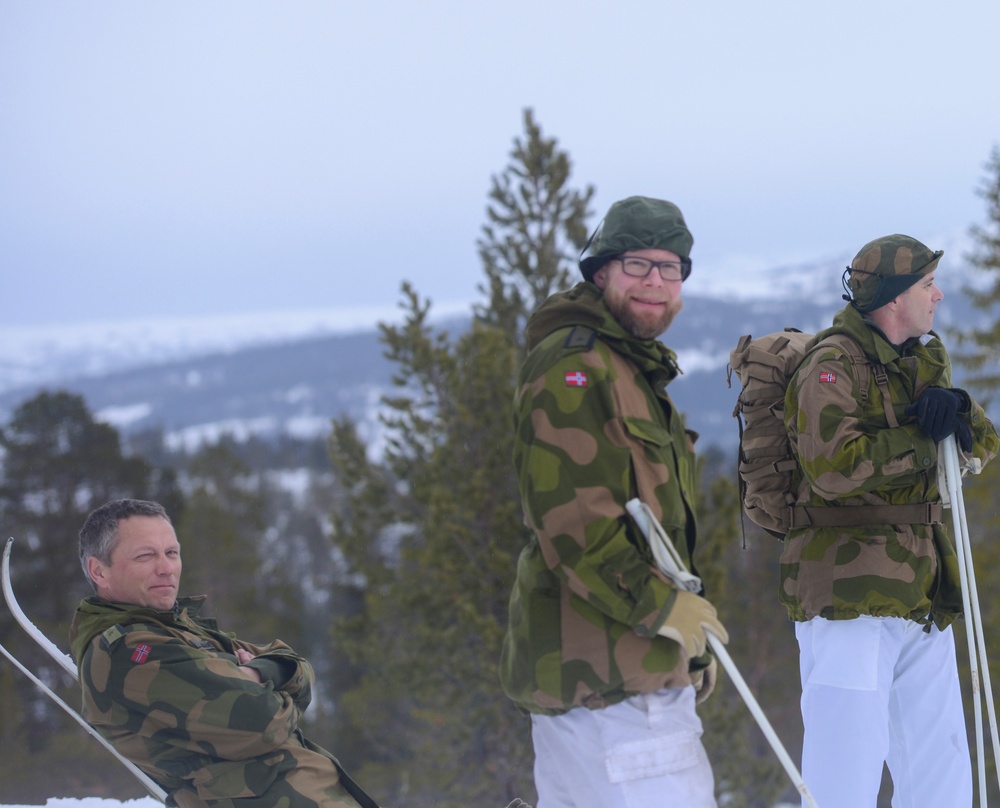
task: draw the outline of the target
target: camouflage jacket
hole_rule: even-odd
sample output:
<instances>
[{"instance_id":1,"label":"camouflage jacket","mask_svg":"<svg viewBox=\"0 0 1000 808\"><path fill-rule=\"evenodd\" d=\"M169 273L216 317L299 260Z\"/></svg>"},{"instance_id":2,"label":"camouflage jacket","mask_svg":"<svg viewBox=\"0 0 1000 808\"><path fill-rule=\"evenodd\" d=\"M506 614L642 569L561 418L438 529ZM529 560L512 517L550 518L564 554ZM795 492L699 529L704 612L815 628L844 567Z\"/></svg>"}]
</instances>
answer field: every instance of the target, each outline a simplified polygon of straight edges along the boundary
<instances>
[{"instance_id":1,"label":"camouflage jacket","mask_svg":"<svg viewBox=\"0 0 1000 808\"><path fill-rule=\"evenodd\" d=\"M198 617L204 596L180 599L171 613L88 597L79 605L71 629L71 650L79 668L84 717L124 756L135 763L167 791L170 803L185 808L270 808L277 805L299 808L357 806L339 783L338 767L331 754L304 739L298 729L299 719L309 703L313 676L311 666L279 640L259 648L218 630L214 620ZM262 673L262 685L239 673L235 652L241 647L258 657L248 664Z\"/></svg>"},{"instance_id":2,"label":"camouflage jacket","mask_svg":"<svg viewBox=\"0 0 1000 808\"><path fill-rule=\"evenodd\" d=\"M941 340L932 332L897 349L850 305L836 315L832 327L816 335L817 342L835 333L853 337L869 360L886 368L892 411L899 426L890 427L882 392L870 378L866 401L860 400L857 376L847 355L838 346L818 346L805 359L788 386L785 403L785 422L802 474L796 504L820 507L874 504L903 505L939 501L936 445L919 431L914 418L903 413L928 386L951 387L951 364ZM818 616L831 619L849 619L861 615L901 617L945 627L961 613L961 594L954 546L944 524L877 524L858 527L798 527L788 531L781 559L779 597L793 620L802 621ZM998 434L980 406L974 402L966 417L974 438L974 454L985 463L997 453Z\"/></svg>"},{"instance_id":3,"label":"camouflage jacket","mask_svg":"<svg viewBox=\"0 0 1000 808\"><path fill-rule=\"evenodd\" d=\"M673 352L655 340L639 341L626 333L608 311L596 286L583 282L570 291L550 297L528 323L529 354L523 366L516 395L514 459L526 524L534 535L519 557L500 665L503 688L514 703L531 712L555 715L576 707L601 708L639 693L690 684L689 659L679 644L657 635L673 604L677 593L656 569L647 543L625 512L625 503L636 495L652 508L690 568L695 539L695 466L692 440L664 388L679 373ZM710 660L703 656L691 668L703 667Z\"/></svg>"}]
</instances>

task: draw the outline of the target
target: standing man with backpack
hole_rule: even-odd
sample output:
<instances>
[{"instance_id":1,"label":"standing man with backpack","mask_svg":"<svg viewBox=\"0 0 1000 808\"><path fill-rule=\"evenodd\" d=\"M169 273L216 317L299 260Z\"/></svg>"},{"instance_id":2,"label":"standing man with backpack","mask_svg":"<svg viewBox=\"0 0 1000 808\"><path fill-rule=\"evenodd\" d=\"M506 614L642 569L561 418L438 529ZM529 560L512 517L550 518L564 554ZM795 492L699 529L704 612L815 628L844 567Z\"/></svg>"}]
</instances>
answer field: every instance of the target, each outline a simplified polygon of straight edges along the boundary
<instances>
[{"instance_id":1,"label":"standing man with backpack","mask_svg":"<svg viewBox=\"0 0 1000 808\"><path fill-rule=\"evenodd\" d=\"M941 520L937 442L954 433L964 463L987 462L998 451L998 434L983 410L965 391L952 387L950 359L940 339L931 329L935 310L943 296L934 281L942 251L933 252L914 238L898 234L876 239L863 247L843 275L848 305L835 316L832 327L816 335L816 344L792 378L785 399L785 424L801 474L794 511L798 515L787 534L781 560L780 598L795 624L799 646L804 731L802 776L822 808L874 808L885 761L894 785L893 805L909 808L962 808L972 805L972 776L951 624L963 612L955 545ZM836 344L847 339L859 349L847 350Z\"/></svg>"},{"instance_id":2,"label":"standing man with backpack","mask_svg":"<svg viewBox=\"0 0 1000 808\"><path fill-rule=\"evenodd\" d=\"M656 567L651 549L625 510L626 502L637 496L650 507L690 570L696 541L694 440L665 388L679 373L675 354L657 340L681 309L681 285L690 273L692 237L679 209L668 201L633 196L613 204L579 261L584 282L545 301L527 322L528 354L521 371L515 402L515 462L526 523L533 535L519 558L500 670L504 690L516 704L531 714L539 808L653 808L668 804L696 808L715 807L713 773L701 742L702 726L694 705L710 693L715 681L715 659L706 652L706 627L724 642L728 639L712 605L700 595L677 589Z\"/></svg>"}]
</instances>

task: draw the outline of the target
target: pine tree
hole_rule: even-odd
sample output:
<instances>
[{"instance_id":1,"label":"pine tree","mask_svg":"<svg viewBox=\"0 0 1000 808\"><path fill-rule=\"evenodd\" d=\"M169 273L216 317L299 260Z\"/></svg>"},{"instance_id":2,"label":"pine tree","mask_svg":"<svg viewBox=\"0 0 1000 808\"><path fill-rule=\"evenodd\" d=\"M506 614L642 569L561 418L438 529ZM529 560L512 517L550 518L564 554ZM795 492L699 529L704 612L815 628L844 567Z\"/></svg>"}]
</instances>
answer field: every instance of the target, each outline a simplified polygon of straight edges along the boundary
<instances>
[{"instance_id":1,"label":"pine tree","mask_svg":"<svg viewBox=\"0 0 1000 808\"><path fill-rule=\"evenodd\" d=\"M786 748L795 758L802 734L791 730L798 720L798 671L794 640L781 630L788 626L783 608L776 602L775 591L778 575L776 561L780 544L761 531L752 531L743 550L735 537L739 534L740 498L737 481L722 471L731 467L714 452L699 460L702 484L698 502L699 542L694 561L703 579L706 595L716 608L731 638L727 650ZM735 808L771 808L789 787L787 775L725 671L720 668L716 691L697 709L704 726L703 741L712 764L720 803Z\"/></svg>"},{"instance_id":2,"label":"pine tree","mask_svg":"<svg viewBox=\"0 0 1000 808\"><path fill-rule=\"evenodd\" d=\"M516 140L509 167L494 181L480 248L490 302L476 309L470 328L462 333L436 332L428 322L430 304L404 284L405 323L381 328L387 356L398 366L394 381L399 393L385 399L386 448L383 458L372 459L351 423L337 421L330 442L332 462L348 495L333 515L335 542L357 575L364 605L360 613L338 623L336 635L364 672L359 685L340 701L370 756L358 776L386 801L402 806L463 806L532 798L530 730L526 718L516 712L500 690L497 667L517 555L526 540L511 463L513 382L521 356L520 329L531 308L567 282L570 253L583 247L588 192L581 195L567 188L570 161L540 130L529 111L525 113L526 139Z\"/></svg>"},{"instance_id":3,"label":"pine tree","mask_svg":"<svg viewBox=\"0 0 1000 808\"><path fill-rule=\"evenodd\" d=\"M988 405L991 395L1000 388L1000 146L996 146L987 165L988 173L977 192L987 203L987 222L983 225L975 225L969 230L977 248L966 256L971 265L987 277L984 287L969 285L964 290L974 308L984 313L983 320L957 333L960 346L966 346L964 350L955 353L956 361L970 370L968 385L986 396L981 400Z\"/></svg>"},{"instance_id":4,"label":"pine tree","mask_svg":"<svg viewBox=\"0 0 1000 808\"><path fill-rule=\"evenodd\" d=\"M515 139L507 170L492 178L487 211L487 224L483 226L478 248L487 281L479 290L488 295L488 304L474 308L478 320L499 327L517 345L523 348L523 325L528 315L553 293L569 286L573 265L586 241L590 202L595 191L591 185L582 192L567 188L572 166L568 154L560 149L556 140L544 138L531 109L524 111L525 140Z\"/></svg>"},{"instance_id":5,"label":"pine tree","mask_svg":"<svg viewBox=\"0 0 1000 808\"><path fill-rule=\"evenodd\" d=\"M952 328L949 335L957 341L958 349L952 352L954 360L969 371L965 382L978 400L989 409L1000 389L1000 248L1000 146L995 146L986 167L987 172L977 192L986 202L986 223L969 228L976 247L965 257L981 277L985 275L985 284L968 284L964 290L974 308L983 313L982 318L962 328ZM993 459L978 476L970 475L963 478L963 492L988 651L991 655L990 670L995 696L1000 683L1000 662L991 643L1000 628L1000 568L990 545L1000 526L1000 518L996 506L996 494L1000 479L1000 459ZM967 649L966 620L955 623L955 635L961 680L965 694L966 723L970 733L970 747L975 750L973 699L970 689L971 675ZM995 779L988 778L990 800L1000 799ZM987 743L987 764L990 771L995 771L991 745ZM950 515L947 527L951 533Z\"/></svg>"},{"instance_id":6,"label":"pine tree","mask_svg":"<svg viewBox=\"0 0 1000 808\"><path fill-rule=\"evenodd\" d=\"M207 613L216 618L224 629L252 642L266 643L275 637L279 624L266 606L266 590L278 584L275 575L262 576L266 519L266 494L260 479L236 454L232 447L224 441L202 447L191 459L188 480L190 490L182 518L174 520L184 562L181 594L208 594ZM280 623L291 645L295 642L286 632L298 622L293 608Z\"/></svg>"},{"instance_id":7,"label":"pine tree","mask_svg":"<svg viewBox=\"0 0 1000 808\"><path fill-rule=\"evenodd\" d=\"M24 588L25 608L45 632L66 628L80 598L91 593L79 565L77 535L89 511L105 502L118 497L150 497L157 489L156 475L144 459L123 455L118 433L112 426L94 420L81 397L64 392L43 393L21 405L0 432L0 518L8 535L14 536L18 580Z\"/></svg>"},{"instance_id":8,"label":"pine tree","mask_svg":"<svg viewBox=\"0 0 1000 808\"><path fill-rule=\"evenodd\" d=\"M49 637L66 650L66 634L79 598L92 594L79 564L77 535L89 511L120 496L180 501L172 476L157 473L144 459L124 454L116 429L95 420L80 396L64 392L43 392L19 406L0 430L0 519L5 535L16 539L12 553L12 585L26 614ZM81 740L83 731L18 673L13 680L16 703L4 703L3 724L7 731L0 732L0 801L41 801L60 792L74 794L74 783L97 795L101 789L124 797L142 792L129 773L96 744ZM78 703L79 691L42 651L22 635L5 612L0 615L0 641L72 704ZM46 775L40 778L34 765L39 759L47 761ZM0 684L6 689L9 671L0 674Z\"/></svg>"}]
</instances>

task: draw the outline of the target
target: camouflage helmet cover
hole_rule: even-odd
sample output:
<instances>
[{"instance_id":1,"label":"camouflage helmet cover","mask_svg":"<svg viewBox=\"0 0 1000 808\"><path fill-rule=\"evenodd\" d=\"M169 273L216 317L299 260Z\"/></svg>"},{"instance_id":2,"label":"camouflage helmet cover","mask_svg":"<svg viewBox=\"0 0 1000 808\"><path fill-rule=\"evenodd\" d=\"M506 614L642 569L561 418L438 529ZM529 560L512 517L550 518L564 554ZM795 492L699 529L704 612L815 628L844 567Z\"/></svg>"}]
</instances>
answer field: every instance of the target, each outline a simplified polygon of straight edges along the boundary
<instances>
[{"instance_id":1,"label":"camouflage helmet cover","mask_svg":"<svg viewBox=\"0 0 1000 808\"><path fill-rule=\"evenodd\" d=\"M845 284L851 296L845 296L860 313L868 313L892 301L920 279L935 270L944 250L933 251L917 240L903 234L894 234L869 241L857 254L845 272Z\"/></svg>"},{"instance_id":2,"label":"camouflage helmet cover","mask_svg":"<svg viewBox=\"0 0 1000 808\"><path fill-rule=\"evenodd\" d=\"M657 249L668 250L678 255L684 265L683 278L687 277L691 269L690 253L694 240L687 227L680 209L671 202L639 196L633 196L614 203L585 246L579 265L581 273L586 281L591 281L595 272L609 260L629 250Z\"/></svg>"}]
</instances>

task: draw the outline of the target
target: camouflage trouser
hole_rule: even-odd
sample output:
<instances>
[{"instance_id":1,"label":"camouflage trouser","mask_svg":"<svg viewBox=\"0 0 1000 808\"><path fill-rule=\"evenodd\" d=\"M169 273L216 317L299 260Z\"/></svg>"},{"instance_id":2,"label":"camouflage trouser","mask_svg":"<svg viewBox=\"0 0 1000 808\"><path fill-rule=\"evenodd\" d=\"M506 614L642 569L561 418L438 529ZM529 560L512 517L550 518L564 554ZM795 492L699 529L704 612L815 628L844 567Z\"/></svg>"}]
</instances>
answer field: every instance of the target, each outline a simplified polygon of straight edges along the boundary
<instances>
[{"instance_id":1,"label":"camouflage trouser","mask_svg":"<svg viewBox=\"0 0 1000 808\"><path fill-rule=\"evenodd\" d=\"M306 749L296 749L294 756L285 751L286 758L268 771L262 771L262 775L275 779L270 784L245 782L246 790L238 797L212 799L208 796L206 787L201 789L201 796L186 789L176 792L172 796L180 808L358 808L358 803L342 788L335 763L325 756Z\"/></svg>"}]
</instances>

